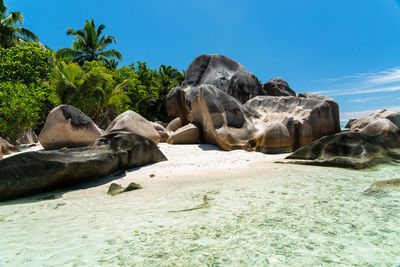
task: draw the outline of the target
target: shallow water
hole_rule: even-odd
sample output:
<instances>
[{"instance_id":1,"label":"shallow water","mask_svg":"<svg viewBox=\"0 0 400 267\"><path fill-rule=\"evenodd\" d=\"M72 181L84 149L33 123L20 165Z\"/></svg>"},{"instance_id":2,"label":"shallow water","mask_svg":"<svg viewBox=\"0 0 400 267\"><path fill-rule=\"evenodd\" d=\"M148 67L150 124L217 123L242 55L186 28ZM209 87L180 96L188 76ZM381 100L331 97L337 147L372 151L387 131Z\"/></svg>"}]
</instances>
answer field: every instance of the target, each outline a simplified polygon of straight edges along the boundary
<instances>
[{"instance_id":1,"label":"shallow water","mask_svg":"<svg viewBox=\"0 0 400 267\"><path fill-rule=\"evenodd\" d=\"M245 170L226 173L208 173L208 182L199 176L192 181L166 182L152 188L146 188L112 197L106 194L106 187L71 191L59 193L55 199L36 201L38 197L8 202L0 204L0 266L111 266L120 265L157 266L232 265L236 266L289 265L359 265L398 266L400 262L400 193L368 195L363 193L374 181L400 178L399 166L380 166L372 170L360 171L332 168L267 163L263 166L257 165ZM203 194L208 196L211 207L192 211L170 212L189 208L202 203Z\"/></svg>"}]
</instances>

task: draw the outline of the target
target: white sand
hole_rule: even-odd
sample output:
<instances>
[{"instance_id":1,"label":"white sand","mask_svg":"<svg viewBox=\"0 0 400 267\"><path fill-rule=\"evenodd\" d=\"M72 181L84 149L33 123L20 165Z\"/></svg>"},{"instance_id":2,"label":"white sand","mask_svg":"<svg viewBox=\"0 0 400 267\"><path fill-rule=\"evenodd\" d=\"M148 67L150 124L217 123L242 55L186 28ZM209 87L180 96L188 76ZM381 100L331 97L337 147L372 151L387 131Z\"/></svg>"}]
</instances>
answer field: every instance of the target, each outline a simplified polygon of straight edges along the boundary
<instances>
[{"instance_id":1,"label":"white sand","mask_svg":"<svg viewBox=\"0 0 400 267\"><path fill-rule=\"evenodd\" d=\"M166 182L169 183L191 183L195 180L200 180L205 183L212 183L210 173L225 173L225 180L230 178L229 173L238 173L239 170L243 171L245 170L250 171L255 164L268 163L284 159L288 154L265 154L257 152L247 152L243 150L225 151L213 145L204 144L196 145L171 145L164 143L160 143L159 148L169 160L144 166L126 171L126 176L121 179L117 179L109 182L106 186L113 182L126 186L131 182L135 182L140 184L145 188L156 186L160 186Z\"/></svg>"},{"instance_id":2,"label":"white sand","mask_svg":"<svg viewBox=\"0 0 400 267\"><path fill-rule=\"evenodd\" d=\"M256 172L257 166L262 166L263 171L275 168L262 163L271 163L275 161L283 160L289 153L277 154L265 154L258 152L247 152L243 150L224 151L216 146L207 144L172 145L161 142L158 146L162 153L167 157L168 161L155 163L128 170L124 173L120 171L113 174L106 178L99 181L93 181L94 185L84 186L85 189L99 191L97 190L106 191L111 183L117 183L126 186L132 182L138 183L142 185L143 189L154 190L150 188L156 187L160 190L164 190L177 183L182 184L189 184L198 182L211 184L216 182L211 174L218 174L221 179L227 180L236 178L243 173L250 172ZM20 147L22 153L30 151L38 151L44 148L40 145L35 146L30 146ZM8 155L4 158L11 156L12 155Z\"/></svg>"}]
</instances>

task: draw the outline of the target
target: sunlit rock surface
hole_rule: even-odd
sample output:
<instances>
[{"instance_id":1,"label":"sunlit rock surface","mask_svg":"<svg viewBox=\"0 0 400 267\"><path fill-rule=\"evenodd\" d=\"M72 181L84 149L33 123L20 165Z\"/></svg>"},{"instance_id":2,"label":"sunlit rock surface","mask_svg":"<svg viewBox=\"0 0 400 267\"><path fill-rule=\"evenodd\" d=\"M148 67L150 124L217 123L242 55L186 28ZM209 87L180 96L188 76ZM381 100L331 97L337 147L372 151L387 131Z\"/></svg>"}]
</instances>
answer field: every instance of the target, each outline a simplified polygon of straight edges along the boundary
<instances>
[{"instance_id":1,"label":"sunlit rock surface","mask_svg":"<svg viewBox=\"0 0 400 267\"><path fill-rule=\"evenodd\" d=\"M135 133L143 136L153 141L157 145L160 141L160 136L154 127L152 123L139 114L131 110L128 110L117 116L110 124L104 133L106 135L110 133L115 132L123 131Z\"/></svg>"},{"instance_id":2,"label":"sunlit rock surface","mask_svg":"<svg viewBox=\"0 0 400 267\"><path fill-rule=\"evenodd\" d=\"M358 169L370 167L380 163L388 163L400 160L400 112L395 112L383 110L359 119L351 123L351 127L349 132L344 132L334 135L325 137L318 140L307 146L300 148L288 157L288 159L296 159L305 160L297 163L332 166L354 168Z\"/></svg>"},{"instance_id":3,"label":"sunlit rock surface","mask_svg":"<svg viewBox=\"0 0 400 267\"><path fill-rule=\"evenodd\" d=\"M225 150L239 149L252 150L267 153L275 153L290 152L323 136L336 133L340 130L339 117L335 115L337 110L332 109L332 99L297 97L256 96L243 104L238 100L212 85L204 85L202 86L183 89L177 88L171 91L167 98L170 106L170 115L180 116L182 122L189 122L198 124L201 129L201 134L205 143L214 144Z\"/></svg>"},{"instance_id":4,"label":"sunlit rock surface","mask_svg":"<svg viewBox=\"0 0 400 267\"><path fill-rule=\"evenodd\" d=\"M66 105L60 105L52 110L48 115L42 130L39 135L39 141L44 148L49 150L53 149L57 149L65 147L71 148L74 147L83 147L90 144L102 134L102 130L86 115L78 109L72 106Z\"/></svg>"}]
</instances>

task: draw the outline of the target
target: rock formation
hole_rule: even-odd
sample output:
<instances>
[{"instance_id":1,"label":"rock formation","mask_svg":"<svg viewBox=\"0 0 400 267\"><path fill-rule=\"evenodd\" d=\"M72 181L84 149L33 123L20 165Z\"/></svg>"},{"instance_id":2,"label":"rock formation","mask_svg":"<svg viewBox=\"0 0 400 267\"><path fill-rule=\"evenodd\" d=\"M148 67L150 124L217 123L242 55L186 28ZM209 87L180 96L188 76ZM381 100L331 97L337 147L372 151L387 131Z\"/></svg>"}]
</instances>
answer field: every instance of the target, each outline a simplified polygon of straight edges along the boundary
<instances>
[{"instance_id":1,"label":"rock formation","mask_svg":"<svg viewBox=\"0 0 400 267\"><path fill-rule=\"evenodd\" d=\"M280 78L273 78L264 84L263 87L264 94L272 96L296 96L296 94L289 86L287 82Z\"/></svg>"},{"instance_id":2,"label":"rock formation","mask_svg":"<svg viewBox=\"0 0 400 267\"><path fill-rule=\"evenodd\" d=\"M182 88L199 87L203 85L212 85L243 103L255 96L263 94L262 88L258 80L253 74L249 72L239 63L225 56L213 54L208 54L206 55L202 55L196 58L189 66L186 72L185 80L182 84Z\"/></svg>"},{"instance_id":3,"label":"rock formation","mask_svg":"<svg viewBox=\"0 0 400 267\"><path fill-rule=\"evenodd\" d=\"M169 137L171 132L166 130L164 126L157 122L152 122L152 124L154 128L158 133L160 136L160 142L163 143L167 142L167 141Z\"/></svg>"},{"instance_id":4,"label":"rock formation","mask_svg":"<svg viewBox=\"0 0 400 267\"><path fill-rule=\"evenodd\" d=\"M145 137L133 133L121 132L114 132L97 139L93 145L87 147L66 149L61 151L53 152L48 151L40 152L30 152L22 153L7 158L0 161L0 200L7 200L17 198L51 190L64 188L68 186L99 178L105 177L114 172L120 170L132 168L155 162L167 160L154 143Z\"/></svg>"},{"instance_id":5,"label":"rock formation","mask_svg":"<svg viewBox=\"0 0 400 267\"><path fill-rule=\"evenodd\" d=\"M180 118L179 117L174 119L167 125L166 130L169 131L173 132L175 131L179 128L183 126L182 125Z\"/></svg>"},{"instance_id":6,"label":"rock formation","mask_svg":"<svg viewBox=\"0 0 400 267\"><path fill-rule=\"evenodd\" d=\"M349 129L351 128L351 124L358 119L350 119L346 124L344 128Z\"/></svg>"},{"instance_id":7,"label":"rock formation","mask_svg":"<svg viewBox=\"0 0 400 267\"><path fill-rule=\"evenodd\" d=\"M112 196L126 192L132 191L135 190L142 189L141 185L136 183L132 182L125 188L124 189L121 185L114 183L112 183L109 187L109 189L107 193L108 194Z\"/></svg>"},{"instance_id":8,"label":"rock formation","mask_svg":"<svg viewBox=\"0 0 400 267\"><path fill-rule=\"evenodd\" d=\"M114 132L124 131L129 132L135 133L143 136L153 141L157 145L160 141L160 136L154 127L152 123L134 111L129 110L117 116L110 124L109 127L105 130L104 135Z\"/></svg>"},{"instance_id":9,"label":"rock formation","mask_svg":"<svg viewBox=\"0 0 400 267\"><path fill-rule=\"evenodd\" d=\"M167 141L168 144L196 144L199 142L200 134L200 129L194 124L190 123L178 129L174 132L170 136Z\"/></svg>"},{"instance_id":10,"label":"rock formation","mask_svg":"<svg viewBox=\"0 0 400 267\"><path fill-rule=\"evenodd\" d=\"M7 141L4 139L0 137L0 146L2 155L11 155L13 153L21 152L21 150L17 147L11 144Z\"/></svg>"},{"instance_id":11,"label":"rock formation","mask_svg":"<svg viewBox=\"0 0 400 267\"><path fill-rule=\"evenodd\" d=\"M365 192L366 194L381 193L386 193L394 191L400 191L400 179L389 179L391 180L378 181L371 185Z\"/></svg>"},{"instance_id":12,"label":"rock formation","mask_svg":"<svg viewBox=\"0 0 400 267\"><path fill-rule=\"evenodd\" d=\"M204 142L216 145L225 150L239 149L252 150L267 153L273 153L290 152L323 136L340 132L339 111L337 103L331 98L310 93L302 93L297 98L295 93L284 80L277 78L271 79L261 88L257 78L238 63L221 55L202 55L195 59L190 65L186 73L186 78L181 88L173 88L167 96L167 108L169 116L178 116L183 127L192 122L200 127L200 135Z\"/></svg>"},{"instance_id":13,"label":"rock formation","mask_svg":"<svg viewBox=\"0 0 400 267\"><path fill-rule=\"evenodd\" d=\"M394 112L383 110L357 120L352 123L349 132L344 132L329 136L324 137L310 144L299 149L286 158L291 159L299 159L303 161L296 161L293 163L298 163L314 165L332 166L352 168L358 169L371 167L380 163L389 163L400 159L400 112Z\"/></svg>"},{"instance_id":14,"label":"rock formation","mask_svg":"<svg viewBox=\"0 0 400 267\"><path fill-rule=\"evenodd\" d=\"M331 99L302 97L286 97L258 96L247 101L244 105L238 100L212 85L205 85L201 86L183 89L177 88L171 91L167 97L167 103L175 106L167 109L172 112L168 115L179 115L182 122L189 122L197 124L201 129L201 135L206 143L214 144L225 150L239 149L252 150L268 153L275 153L290 152L323 136L336 133L340 130L339 117L332 108L333 104ZM177 103L181 103L180 107Z\"/></svg>"},{"instance_id":15,"label":"rock formation","mask_svg":"<svg viewBox=\"0 0 400 267\"><path fill-rule=\"evenodd\" d=\"M26 145L37 144L39 141L37 136L33 130L31 129L33 128L29 128L26 130L22 131L16 140L16 144L21 145Z\"/></svg>"},{"instance_id":16,"label":"rock formation","mask_svg":"<svg viewBox=\"0 0 400 267\"><path fill-rule=\"evenodd\" d=\"M39 135L39 140L44 149L57 149L65 147L71 148L74 147L83 147L89 145L102 134L102 130L87 116L79 110L74 107L67 105L60 105L52 110L47 117L43 128Z\"/></svg>"}]
</instances>

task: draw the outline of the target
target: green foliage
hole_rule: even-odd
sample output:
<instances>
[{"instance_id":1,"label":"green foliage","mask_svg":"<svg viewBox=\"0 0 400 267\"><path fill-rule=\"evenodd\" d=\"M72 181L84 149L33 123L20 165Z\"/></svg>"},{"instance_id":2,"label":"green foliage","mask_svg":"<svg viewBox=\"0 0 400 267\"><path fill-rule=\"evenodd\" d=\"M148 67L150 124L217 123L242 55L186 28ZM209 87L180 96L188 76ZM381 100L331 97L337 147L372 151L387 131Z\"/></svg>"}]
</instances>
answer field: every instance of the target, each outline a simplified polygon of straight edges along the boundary
<instances>
[{"instance_id":1,"label":"green foliage","mask_svg":"<svg viewBox=\"0 0 400 267\"><path fill-rule=\"evenodd\" d=\"M3 0L0 0L0 47L5 48L9 48L18 45L24 44L30 41L39 41L38 37L34 33L27 29L16 25L18 24L22 25L24 21L24 18L21 12L8 12L7 8L4 4Z\"/></svg>"},{"instance_id":2,"label":"green foliage","mask_svg":"<svg viewBox=\"0 0 400 267\"><path fill-rule=\"evenodd\" d=\"M13 138L17 136L19 130L26 129L30 127L34 128L42 120L41 113L44 108L45 102L47 95L46 89L36 86L32 84L28 86L17 82L0 82L0 136Z\"/></svg>"},{"instance_id":3,"label":"green foliage","mask_svg":"<svg viewBox=\"0 0 400 267\"><path fill-rule=\"evenodd\" d=\"M185 72L180 72L176 69L169 66L168 67L161 65L158 71L150 69L146 63L138 61L136 67L132 64L128 67L125 66L118 69L113 76L117 82L127 81L126 90L131 102L130 109L134 110L149 120L155 121L158 120L168 121L169 118L166 112L165 103L165 97L173 87L180 86L185 76Z\"/></svg>"},{"instance_id":4,"label":"green foliage","mask_svg":"<svg viewBox=\"0 0 400 267\"><path fill-rule=\"evenodd\" d=\"M72 105L94 119L97 123L102 124L103 120L107 118L111 118L128 109L127 103L131 102L124 89L127 83L125 80L118 83L112 78L112 70L107 69L102 62L92 61L94 62L86 62L82 67L76 63L67 64L61 61L55 68L50 81L51 99L55 105L66 104Z\"/></svg>"},{"instance_id":5,"label":"green foliage","mask_svg":"<svg viewBox=\"0 0 400 267\"><path fill-rule=\"evenodd\" d=\"M45 48L38 43L27 43L26 45L13 47L8 49L0 48L0 81L16 81L28 85L32 83L36 85L40 85L48 79L54 64L53 56L51 51Z\"/></svg>"},{"instance_id":6,"label":"green foliage","mask_svg":"<svg viewBox=\"0 0 400 267\"><path fill-rule=\"evenodd\" d=\"M106 50L109 45L117 42L115 36L101 36L102 32L105 28L105 25L101 24L97 29L92 18L90 22L87 20L83 28L76 31L70 28L67 29L67 35L72 35L77 39L72 44L72 48L63 48L56 51L57 59L69 59L81 65L81 66L87 61L102 61L112 68L116 67L115 59L121 60L122 56L120 52L114 49Z\"/></svg>"},{"instance_id":7,"label":"green foliage","mask_svg":"<svg viewBox=\"0 0 400 267\"><path fill-rule=\"evenodd\" d=\"M151 70L145 62L138 61L136 65L125 66L118 68L118 62L122 57L120 53L113 49L107 50L108 46L116 42L115 37L102 34L105 26L96 27L93 20L86 22L83 29L76 30L68 29L67 34L76 37L71 48L58 49L55 56L51 49L38 43L24 42L38 38L24 28L16 27L15 24L24 22L21 12L8 12L2 0L0 0L0 132L0 136L7 137L14 137L20 130L31 127L39 131L49 111L56 105L67 104L74 106L89 116L100 126L104 128L114 117L127 110L134 110L149 120L159 120L168 121L165 105L165 97L172 88L181 84L186 74L170 66L161 65L157 70Z\"/></svg>"}]
</instances>

